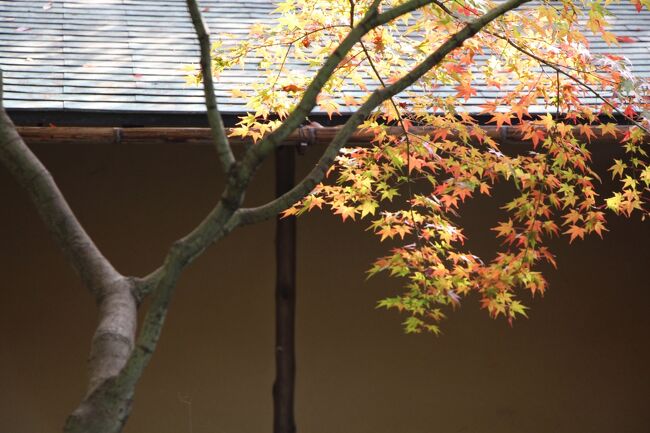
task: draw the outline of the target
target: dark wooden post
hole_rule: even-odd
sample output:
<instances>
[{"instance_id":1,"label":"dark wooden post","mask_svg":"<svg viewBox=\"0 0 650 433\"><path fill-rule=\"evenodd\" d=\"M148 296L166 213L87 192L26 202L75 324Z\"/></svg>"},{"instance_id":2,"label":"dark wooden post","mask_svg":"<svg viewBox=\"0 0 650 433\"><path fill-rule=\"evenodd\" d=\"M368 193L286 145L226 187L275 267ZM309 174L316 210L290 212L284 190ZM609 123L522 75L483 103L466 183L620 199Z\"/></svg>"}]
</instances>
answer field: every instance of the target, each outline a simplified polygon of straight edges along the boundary
<instances>
[{"instance_id":1,"label":"dark wooden post","mask_svg":"<svg viewBox=\"0 0 650 433\"><path fill-rule=\"evenodd\" d=\"M295 359L295 345L294 338L296 283L296 217L277 218L276 225L276 290L275 294L276 306L276 342L275 346L276 368L276 376L273 388L274 420L274 433L296 433L294 415ZM275 152L276 182L276 196L280 195L291 189L294 185L295 171L295 146L279 146Z\"/></svg>"}]
</instances>

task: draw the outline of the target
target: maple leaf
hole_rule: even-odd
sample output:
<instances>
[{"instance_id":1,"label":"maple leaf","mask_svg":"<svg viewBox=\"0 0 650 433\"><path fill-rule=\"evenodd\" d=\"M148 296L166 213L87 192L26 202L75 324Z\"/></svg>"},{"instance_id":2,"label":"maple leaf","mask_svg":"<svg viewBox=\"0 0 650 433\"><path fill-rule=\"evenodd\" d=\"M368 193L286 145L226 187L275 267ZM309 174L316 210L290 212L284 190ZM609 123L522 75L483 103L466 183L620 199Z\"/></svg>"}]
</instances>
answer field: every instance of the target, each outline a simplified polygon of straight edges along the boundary
<instances>
[{"instance_id":1,"label":"maple leaf","mask_svg":"<svg viewBox=\"0 0 650 433\"><path fill-rule=\"evenodd\" d=\"M319 100L319 107L325 110L325 111L330 119L332 118L333 114L340 114L339 109L340 108L338 104L334 101L330 99L323 99Z\"/></svg>"},{"instance_id":2,"label":"maple leaf","mask_svg":"<svg viewBox=\"0 0 650 433\"><path fill-rule=\"evenodd\" d=\"M445 194L440 197L440 201L444 204L447 209L450 209L454 207L458 207L458 197L453 195Z\"/></svg>"},{"instance_id":3,"label":"maple leaf","mask_svg":"<svg viewBox=\"0 0 650 433\"><path fill-rule=\"evenodd\" d=\"M464 202L468 197L472 197L472 190L468 188L462 187L458 187L460 188L455 188L454 193L454 195L458 196L460 198L461 202Z\"/></svg>"},{"instance_id":4,"label":"maple leaf","mask_svg":"<svg viewBox=\"0 0 650 433\"><path fill-rule=\"evenodd\" d=\"M614 123L606 123L600 125L601 134L604 136L605 134L609 134L616 138L617 134L617 125Z\"/></svg>"},{"instance_id":5,"label":"maple leaf","mask_svg":"<svg viewBox=\"0 0 650 433\"><path fill-rule=\"evenodd\" d=\"M601 36L604 41L609 45L616 45L618 44L618 40L615 34L612 33L604 30L601 30Z\"/></svg>"},{"instance_id":6,"label":"maple leaf","mask_svg":"<svg viewBox=\"0 0 650 433\"><path fill-rule=\"evenodd\" d=\"M582 134L586 137L587 141L590 142L592 137L596 137L596 135L593 131L591 126L582 124L577 126L579 127L578 128Z\"/></svg>"},{"instance_id":7,"label":"maple leaf","mask_svg":"<svg viewBox=\"0 0 650 433\"><path fill-rule=\"evenodd\" d=\"M287 217L296 215L298 211L298 208L294 207L290 207L281 213L281 218L287 218Z\"/></svg>"},{"instance_id":8,"label":"maple leaf","mask_svg":"<svg viewBox=\"0 0 650 433\"><path fill-rule=\"evenodd\" d=\"M623 112L624 115L630 118L634 118L636 114L636 111L633 105L631 104L629 105L627 105L627 106Z\"/></svg>"},{"instance_id":9,"label":"maple leaf","mask_svg":"<svg viewBox=\"0 0 650 433\"><path fill-rule=\"evenodd\" d=\"M349 95L345 95L343 99L346 106L355 106L359 105L359 103L355 97Z\"/></svg>"},{"instance_id":10,"label":"maple leaf","mask_svg":"<svg viewBox=\"0 0 650 433\"><path fill-rule=\"evenodd\" d=\"M304 88L300 87L295 84L290 84L283 86L281 89L286 92L299 92L304 90Z\"/></svg>"},{"instance_id":11,"label":"maple leaf","mask_svg":"<svg viewBox=\"0 0 650 433\"><path fill-rule=\"evenodd\" d=\"M498 112L494 112L493 116L488 122L488 123L492 123L496 122L497 130L499 129L505 124L511 125L511 121L512 115L511 113Z\"/></svg>"},{"instance_id":12,"label":"maple leaf","mask_svg":"<svg viewBox=\"0 0 650 433\"><path fill-rule=\"evenodd\" d=\"M381 241L383 242L386 238L391 238L391 239L395 236L396 232L395 231L392 227L388 226L382 226L376 233L380 235L381 235L380 240Z\"/></svg>"},{"instance_id":13,"label":"maple leaf","mask_svg":"<svg viewBox=\"0 0 650 433\"><path fill-rule=\"evenodd\" d=\"M405 225L400 225L402 226L395 226L393 229L395 233L399 235L401 239L404 239L404 236L412 231L410 227Z\"/></svg>"},{"instance_id":14,"label":"maple leaf","mask_svg":"<svg viewBox=\"0 0 650 433\"><path fill-rule=\"evenodd\" d=\"M528 110L528 107L524 100L517 103L512 104L510 110L512 114L516 115L520 122L522 121L524 117L530 117L530 114Z\"/></svg>"},{"instance_id":15,"label":"maple leaf","mask_svg":"<svg viewBox=\"0 0 650 433\"><path fill-rule=\"evenodd\" d=\"M448 137L446 136L451 132L449 129L445 128L437 128L434 134L434 140L440 139L444 140Z\"/></svg>"},{"instance_id":16,"label":"maple leaf","mask_svg":"<svg viewBox=\"0 0 650 433\"><path fill-rule=\"evenodd\" d=\"M315 195L311 195L307 200L308 206L308 210L312 210L315 207L319 207L317 208L322 209L322 205L325 203L325 199L321 197Z\"/></svg>"},{"instance_id":17,"label":"maple leaf","mask_svg":"<svg viewBox=\"0 0 650 433\"><path fill-rule=\"evenodd\" d=\"M557 268L557 264L554 255L545 247L541 247L538 251L542 256L548 262L555 268Z\"/></svg>"},{"instance_id":18,"label":"maple leaf","mask_svg":"<svg viewBox=\"0 0 650 433\"><path fill-rule=\"evenodd\" d=\"M231 92L231 96L234 98L246 98L248 95L246 93L239 89L232 89Z\"/></svg>"},{"instance_id":19,"label":"maple leaf","mask_svg":"<svg viewBox=\"0 0 650 433\"><path fill-rule=\"evenodd\" d=\"M570 234L570 238L569 242L571 243L577 238L584 239L585 231L587 231L583 228L576 225L571 225L569 229L566 231L562 233L566 234Z\"/></svg>"},{"instance_id":20,"label":"maple leaf","mask_svg":"<svg viewBox=\"0 0 650 433\"><path fill-rule=\"evenodd\" d=\"M539 142L544 140L545 138L546 133L541 129L535 129L526 133L523 138L525 139L529 139L531 140L533 144L533 148L537 148Z\"/></svg>"},{"instance_id":21,"label":"maple leaf","mask_svg":"<svg viewBox=\"0 0 650 433\"><path fill-rule=\"evenodd\" d=\"M565 222L562 224L565 225L570 224L575 225L578 221L583 219L582 215L574 209L572 209L565 215L564 216Z\"/></svg>"},{"instance_id":22,"label":"maple leaf","mask_svg":"<svg viewBox=\"0 0 650 433\"><path fill-rule=\"evenodd\" d=\"M463 97L465 101L468 101L473 96L477 95L477 90L470 85L472 84L468 82L464 82L459 85L454 87L458 92L457 95L459 97Z\"/></svg>"},{"instance_id":23,"label":"maple leaf","mask_svg":"<svg viewBox=\"0 0 650 433\"><path fill-rule=\"evenodd\" d=\"M603 222L602 221L599 221L595 222L592 229L593 229L594 233L595 231L602 239L603 235L602 231L607 231Z\"/></svg>"},{"instance_id":24,"label":"maple leaf","mask_svg":"<svg viewBox=\"0 0 650 433\"><path fill-rule=\"evenodd\" d=\"M461 74L465 72L466 68L463 66L459 64L455 63L446 63L444 67L448 73L453 74Z\"/></svg>"},{"instance_id":25,"label":"maple leaf","mask_svg":"<svg viewBox=\"0 0 650 433\"><path fill-rule=\"evenodd\" d=\"M409 119L402 119L401 123L403 127L405 132L409 132L413 124L412 123Z\"/></svg>"},{"instance_id":26,"label":"maple leaf","mask_svg":"<svg viewBox=\"0 0 650 433\"><path fill-rule=\"evenodd\" d=\"M481 182L479 188L480 193L487 195L491 195L490 191L490 187L487 183L483 182Z\"/></svg>"},{"instance_id":27,"label":"maple leaf","mask_svg":"<svg viewBox=\"0 0 650 433\"><path fill-rule=\"evenodd\" d=\"M634 178L630 177L632 176L626 175L622 180L624 190L625 189L637 190L636 189L638 181Z\"/></svg>"},{"instance_id":28,"label":"maple leaf","mask_svg":"<svg viewBox=\"0 0 650 433\"><path fill-rule=\"evenodd\" d=\"M497 107L497 103L494 101L490 102L487 102L479 106L482 108L481 114L492 113L496 111Z\"/></svg>"},{"instance_id":29,"label":"maple leaf","mask_svg":"<svg viewBox=\"0 0 650 433\"><path fill-rule=\"evenodd\" d=\"M621 160L617 159L615 159L615 164L607 170L612 171L612 178L614 178L618 175L620 177L624 176L623 175L624 170L627 168L627 164L625 163Z\"/></svg>"},{"instance_id":30,"label":"maple leaf","mask_svg":"<svg viewBox=\"0 0 650 433\"><path fill-rule=\"evenodd\" d=\"M571 132L572 128L572 126L568 124L561 122L559 122L555 124L555 129L559 132L562 137L564 137Z\"/></svg>"},{"instance_id":31,"label":"maple leaf","mask_svg":"<svg viewBox=\"0 0 650 433\"><path fill-rule=\"evenodd\" d=\"M380 196L382 200L386 200L391 201L394 197L399 195L397 189L391 188L387 188L383 190L382 191L380 195Z\"/></svg>"},{"instance_id":32,"label":"maple leaf","mask_svg":"<svg viewBox=\"0 0 650 433\"><path fill-rule=\"evenodd\" d=\"M513 222L510 218L507 223L501 222L497 227L490 229L497 232L497 236L500 237L508 237L512 234L514 233Z\"/></svg>"},{"instance_id":33,"label":"maple leaf","mask_svg":"<svg viewBox=\"0 0 650 433\"><path fill-rule=\"evenodd\" d=\"M361 218L363 218L368 215L374 215L376 210L379 205L376 201L366 200L356 209L361 212Z\"/></svg>"},{"instance_id":34,"label":"maple leaf","mask_svg":"<svg viewBox=\"0 0 650 433\"><path fill-rule=\"evenodd\" d=\"M299 15L286 13L281 16L278 20L279 23L285 26L290 30L298 28L303 28L304 24L298 16Z\"/></svg>"},{"instance_id":35,"label":"maple leaf","mask_svg":"<svg viewBox=\"0 0 650 433\"><path fill-rule=\"evenodd\" d=\"M341 216L342 220L345 221L349 217L354 220L356 212L356 208L344 205L340 205L335 209L334 214L342 215Z\"/></svg>"},{"instance_id":36,"label":"maple leaf","mask_svg":"<svg viewBox=\"0 0 650 433\"><path fill-rule=\"evenodd\" d=\"M262 36L264 33L264 25L260 23L255 23L253 24L252 24L249 30L249 32L251 36Z\"/></svg>"},{"instance_id":37,"label":"maple leaf","mask_svg":"<svg viewBox=\"0 0 650 433\"><path fill-rule=\"evenodd\" d=\"M542 115L541 118L539 122L543 125L545 129L549 131L553 129L555 127L556 123L556 122L553 117L550 113L546 113L543 117Z\"/></svg>"},{"instance_id":38,"label":"maple leaf","mask_svg":"<svg viewBox=\"0 0 650 433\"><path fill-rule=\"evenodd\" d=\"M528 317L525 311L527 308L522 304L518 301L512 301L509 306L509 310L513 316L512 315L513 318L515 314L519 314L525 317Z\"/></svg>"}]
</instances>

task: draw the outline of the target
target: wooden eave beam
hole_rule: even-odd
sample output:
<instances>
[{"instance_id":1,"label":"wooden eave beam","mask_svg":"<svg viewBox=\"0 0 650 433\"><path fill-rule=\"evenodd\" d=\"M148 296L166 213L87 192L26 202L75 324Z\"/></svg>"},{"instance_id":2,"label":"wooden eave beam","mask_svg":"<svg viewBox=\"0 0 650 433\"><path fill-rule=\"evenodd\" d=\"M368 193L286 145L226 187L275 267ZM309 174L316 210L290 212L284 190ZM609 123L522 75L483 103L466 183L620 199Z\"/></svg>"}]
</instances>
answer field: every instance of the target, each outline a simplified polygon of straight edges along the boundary
<instances>
[{"instance_id":1,"label":"wooden eave beam","mask_svg":"<svg viewBox=\"0 0 650 433\"><path fill-rule=\"evenodd\" d=\"M68 144L124 144L129 145L146 144L212 145L209 128L166 127L140 127L132 128L110 127L43 127L23 126L18 127L18 131L27 144L51 144L55 145ZM303 127L291 134L283 144L288 145L296 145L300 143L312 144L328 144L338 131L339 127ZM523 141L521 133L516 126L504 126L498 129L492 125L486 125L481 128L492 138L502 143ZM371 142L375 136L371 131L359 130L348 140L352 144L366 144ZM432 127L413 127L408 131L417 135L432 135L436 129ZM610 135L603 137L592 138L592 143L610 143L616 140ZM238 137L230 137L231 144L235 145L250 144L251 140ZM620 124L617 128L620 138L631 127ZM403 134L400 127L391 127L389 133L396 136ZM576 135L580 135L576 129Z\"/></svg>"}]
</instances>

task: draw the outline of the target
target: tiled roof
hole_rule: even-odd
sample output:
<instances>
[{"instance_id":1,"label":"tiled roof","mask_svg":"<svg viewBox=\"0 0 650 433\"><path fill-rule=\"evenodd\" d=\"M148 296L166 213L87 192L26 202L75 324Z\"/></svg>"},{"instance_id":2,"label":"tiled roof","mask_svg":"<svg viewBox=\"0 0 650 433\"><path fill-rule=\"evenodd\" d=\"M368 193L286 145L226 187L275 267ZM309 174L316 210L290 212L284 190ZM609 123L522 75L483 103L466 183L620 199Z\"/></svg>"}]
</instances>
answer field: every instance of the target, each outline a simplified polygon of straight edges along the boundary
<instances>
[{"instance_id":1,"label":"tiled roof","mask_svg":"<svg viewBox=\"0 0 650 433\"><path fill-rule=\"evenodd\" d=\"M203 112L202 89L185 85L183 65L198 61L198 44L183 0L0 0L0 61L5 77L5 106L10 109L45 110L78 110L124 112ZM637 13L633 6L628 3L614 6L613 32L620 36L629 36L635 41L608 48L603 42L593 42L593 51L613 51L630 59L638 76L650 77L650 12ZM213 35L227 33L244 38L251 23L267 20L274 7L274 0L202 0L201 5ZM217 83L217 96L222 113L245 113L244 101L233 98L229 90L244 87L263 73L250 64L246 69L236 69L222 73ZM485 98L494 97L493 92L484 91L468 102L469 106L480 104Z\"/></svg>"}]
</instances>

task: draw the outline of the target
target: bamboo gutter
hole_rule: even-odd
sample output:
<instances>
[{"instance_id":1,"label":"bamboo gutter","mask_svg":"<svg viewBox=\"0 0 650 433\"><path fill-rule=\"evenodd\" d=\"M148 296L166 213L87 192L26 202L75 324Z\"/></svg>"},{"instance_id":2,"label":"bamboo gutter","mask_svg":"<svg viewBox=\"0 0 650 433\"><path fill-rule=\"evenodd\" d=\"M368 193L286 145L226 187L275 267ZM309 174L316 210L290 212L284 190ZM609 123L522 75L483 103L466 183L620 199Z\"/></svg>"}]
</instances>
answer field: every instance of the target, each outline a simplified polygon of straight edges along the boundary
<instances>
[{"instance_id":1,"label":"bamboo gutter","mask_svg":"<svg viewBox=\"0 0 650 433\"><path fill-rule=\"evenodd\" d=\"M209 128L165 127L136 127L132 128L110 127L43 127L23 126L18 128L18 132L28 144L81 144L85 145L102 144L123 144L128 145L151 144L211 145L211 134ZM285 140L284 145L297 145L301 143L305 145L328 144L334 137L340 127L317 127L309 126L301 128L293 133ZM481 126L489 136L503 144L523 141L520 131L514 126L503 126L497 130L496 125ZM373 132L358 130L348 141L352 144L369 144L374 138ZM409 130L412 134L419 135L433 134L436 130L431 127L414 127ZM592 139L591 143L609 143L613 142L613 136L609 135L605 137L598 136ZM250 144L251 140L238 137L231 137L230 142L234 145ZM620 125L616 127L621 137L631 126ZM402 134L402 129L398 127L391 127L389 133L396 136Z\"/></svg>"}]
</instances>

